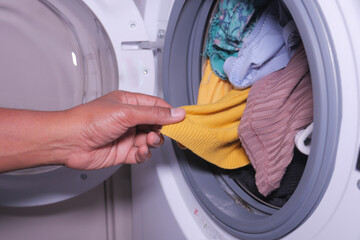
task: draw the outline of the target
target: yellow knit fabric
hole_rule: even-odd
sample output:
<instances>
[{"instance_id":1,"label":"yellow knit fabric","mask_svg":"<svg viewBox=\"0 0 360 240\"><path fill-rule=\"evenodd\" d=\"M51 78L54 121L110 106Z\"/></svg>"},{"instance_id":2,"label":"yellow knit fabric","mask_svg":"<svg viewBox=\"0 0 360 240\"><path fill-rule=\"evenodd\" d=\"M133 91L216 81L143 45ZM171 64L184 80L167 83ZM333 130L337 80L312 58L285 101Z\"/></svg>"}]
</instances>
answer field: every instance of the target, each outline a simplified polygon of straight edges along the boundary
<instances>
[{"instance_id":1,"label":"yellow knit fabric","mask_svg":"<svg viewBox=\"0 0 360 240\"><path fill-rule=\"evenodd\" d=\"M206 62L203 77L200 83L199 87L197 104L200 105L212 103L216 102L226 95L232 88L232 86L229 81L225 81L221 79L212 71L211 66L209 59Z\"/></svg>"},{"instance_id":2,"label":"yellow knit fabric","mask_svg":"<svg viewBox=\"0 0 360 240\"><path fill-rule=\"evenodd\" d=\"M242 167L250 163L239 140L237 132L241 117L245 108L247 98L250 88L243 90L232 90L216 103L204 105L194 105L181 107L186 110L186 117L182 122L165 126L161 129L161 133L173 139L186 147L199 156L221 168L232 169Z\"/></svg>"},{"instance_id":3,"label":"yellow knit fabric","mask_svg":"<svg viewBox=\"0 0 360 240\"><path fill-rule=\"evenodd\" d=\"M226 81L221 79L213 72L211 66L210 61L208 58L205 64L205 66L204 73L201 81L199 87L197 103L197 105L202 105L212 103L214 103L218 101L228 93L232 88L232 86L229 81ZM182 149L186 149L187 148L178 142L177 141L177 145Z\"/></svg>"}]
</instances>

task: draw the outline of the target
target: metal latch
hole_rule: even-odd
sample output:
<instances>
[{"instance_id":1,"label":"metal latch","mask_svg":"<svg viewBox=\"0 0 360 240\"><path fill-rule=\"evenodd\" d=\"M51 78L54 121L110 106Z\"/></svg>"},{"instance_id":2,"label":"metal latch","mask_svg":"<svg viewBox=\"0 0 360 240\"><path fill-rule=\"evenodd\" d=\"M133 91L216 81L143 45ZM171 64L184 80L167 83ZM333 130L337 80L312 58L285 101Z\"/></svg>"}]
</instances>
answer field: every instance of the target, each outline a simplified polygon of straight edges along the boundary
<instances>
[{"instance_id":1,"label":"metal latch","mask_svg":"<svg viewBox=\"0 0 360 240\"><path fill-rule=\"evenodd\" d=\"M156 41L151 41L131 42L123 42L122 45L122 49L125 50L137 50L141 49L146 50L151 50L162 51L164 46L165 38L165 31L163 30L159 30L158 33Z\"/></svg>"},{"instance_id":2,"label":"metal latch","mask_svg":"<svg viewBox=\"0 0 360 240\"><path fill-rule=\"evenodd\" d=\"M152 42L148 41L149 42L141 42L140 44L140 48L145 49L157 49L162 51L162 50L164 46L165 30L160 29L158 32L157 39L157 40Z\"/></svg>"}]
</instances>

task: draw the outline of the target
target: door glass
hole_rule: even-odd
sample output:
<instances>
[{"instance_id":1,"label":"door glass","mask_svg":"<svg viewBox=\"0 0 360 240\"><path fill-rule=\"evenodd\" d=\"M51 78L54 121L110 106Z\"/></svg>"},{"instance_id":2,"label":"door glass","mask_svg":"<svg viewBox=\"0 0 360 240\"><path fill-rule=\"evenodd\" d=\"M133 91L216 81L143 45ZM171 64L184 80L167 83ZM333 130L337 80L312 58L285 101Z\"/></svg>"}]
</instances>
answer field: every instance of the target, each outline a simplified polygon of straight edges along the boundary
<instances>
[{"instance_id":1,"label":"door glass","mask_svg":"<svg viewBox=\"0 0 360 240\"><path fill-rule=\"evenodd\" d=\"M58 0L41 0L37 1L21 0L12 1L6 0L0 0L0 107L10 108L53 111L67 109L89 101L118 88L118 76L116 60L113 48L105 30L95 16L81 0L64 1ZM52 170L58 167L46 167L17 171L16 174L32 174Z\"/></svg>"}]
</instances>

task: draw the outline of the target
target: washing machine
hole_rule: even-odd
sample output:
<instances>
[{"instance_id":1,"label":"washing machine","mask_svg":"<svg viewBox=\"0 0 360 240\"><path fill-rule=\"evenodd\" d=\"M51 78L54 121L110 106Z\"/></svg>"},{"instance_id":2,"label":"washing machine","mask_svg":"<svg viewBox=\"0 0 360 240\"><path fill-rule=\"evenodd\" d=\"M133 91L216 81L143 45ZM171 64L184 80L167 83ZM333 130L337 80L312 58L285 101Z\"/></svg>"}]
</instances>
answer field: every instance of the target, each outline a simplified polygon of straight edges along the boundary
<instances>
[{"instance_id":1,"label":"washing machine","mask_svg":"<svg viewBox=\"0 0 360 240\"><path fill-rule=\"evenodd\" d=\"M360 164L359 155L360 115L359 111L360 95L359 87L360 51L360 33L358 29L360 2L356 0L284 0L300 32L309 62L313 87L314 109L314 129L310 154L303 174L294 193L284 206L277 208L257 200L227 176L190 152L180 149L168 138L163 147L153 151L152 160L131 168L132 194L132 239L141 239L360 239L357 221L360 216ZM163 97L174 106L195 104L202 71L204 41L211 16L218 1L213 0L105 0L61 1L57 0L21 1L4 1L2 3L0 18L6 25L1 38L2 46L13 46L0 48L4 57L0 59L6 78L0 90L1 107L6 107L42 110L62 110L94 99L113 90L120 89ZM0 175L0 206L27 209L23 217L32 218L32 207L47 205L45 212L58 207L61 202L71 204L73 200L86 201L82 196L93 198L101 194L102 189L86 195L119 169L120 166L96 171L78 171L59 166L49 166L40 168L23 170ZM106 217L106 224L111 223L113 230L119 227L112 217ZM122 239L107 233L103 239ZM121 184L114 182L111 189L116 190ZM35 83L24 79L39 79ZM6 36L17 36L16 41Z\"/></svg>"},{"instance_id":2,"label":"washing machine","mask_svg":"<svg viewBox=\"0 0 360 240\"><path fill-rule=\"evenodd\" d=\"M304 171L295 191L287 202L280 209L258 200L237 184L227 174L199 158L189 151L180 149L177 144L168 139L163 148L154 152L152 161L132 168L133 213L134 225L140 227L133 233L134 239L359 239L360 196L359 145L360 128L359 109L360 97L359 93L360 33L356 25L360 20L357 12L360 8L360 2L355 0L283 0L298 28L307 54L312 80L314 107L314 128L311 145L311 150ZM216 1L180 0L174 3L165 36L162 71L163 91L165 99L174 106L196 104L198 87L202 74L204 40Z\"/></svg>"}]
</instances>

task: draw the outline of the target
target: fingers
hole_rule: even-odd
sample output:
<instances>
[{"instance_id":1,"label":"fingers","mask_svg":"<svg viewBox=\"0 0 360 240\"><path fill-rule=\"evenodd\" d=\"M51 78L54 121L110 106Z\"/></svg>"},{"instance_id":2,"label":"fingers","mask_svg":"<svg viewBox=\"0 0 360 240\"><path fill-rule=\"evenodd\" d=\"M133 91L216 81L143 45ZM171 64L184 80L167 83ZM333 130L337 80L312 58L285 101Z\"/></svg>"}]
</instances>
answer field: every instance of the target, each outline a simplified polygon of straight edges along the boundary
<instances>
[{"instance_id":1,"label":"fingers","mask_svg":"<svg viewBox=\"0 0 360 240\"><path fill-rule=\"evenodd\" d=\"M164 139L162 135L158 133L153 132L147 133L149 134L144 133L138 134L137 138L135 140L134 146L130 149L128 153L124 163L129 164L136 164L144 162L151 157L151 154L150 147L157 147L161 146L164 142Z\"/></svg>"},{"instance_id":2,"label":"fingers","mask_svg":"<svg viewBox=\"0 0 360 240\"><path fill-rule=\"evenodd\" d=\"M129 150L128 154L124 163L129 164L137 164L145 162L145 161L151 157L151 153L149 149L146 145L142 145L138 147L133 147Z\"/></svg>"},{"instance_id":3,"label":"fingers","mask_svg":"<svg viewBox=\"0 0 360 240\"><path fill-rule=\"evenodd\" d=\"M149 147L154 148L161 146L164 142L164 138L163 137L160 133L154 132L147 133L143 132L139 132L135 138L134 142L134 146L139 147L137 146L146 145Z\"/></svg>"},{"instance_id":4,"label":"fingers","mask_svg":"<svg viewBox=\"0 0 360 240\"><path fill-rule=\"evenodd\" d=\"M151 152L147 145L142 145L138 147L136 163L140 163L144 162L151 157Z\"/></svg>"},{"instance_id":5,"label":"fingers","mask_svg":"<svg viewBox=\"0 0 360 240\"><path fill-rule=\"evenodd\" d=\"M157 106L162 107L171 108L172 106L164 100L158 97L142 94L135 94L136 102L140 104L138 105L151 106Z\"/></svg>"},{"instance_id":6,"label":"fingers","mask_svg":"<svg viewBox=\"0 0 360 240\"><path fill-rule=\"evenodd\" d=\"M153 96L139 93L128 92L126 91L122 91L118 90L120 91L115 91L109 94L115 98L122 103L127 104L134 105L155 106L170 108L173 107L164 100L158 97Z\"/></svg>"},{"instance_id":7,"label":"fingers","mask_svg":"<svg viewBox=\"0 0 360 240\"><path fill-rule=\"evenodd\" d=\"M169 108L154 106L128 106L125 110L124 108L126 118L124 123L129 127L133 127L139 125L166 125L182 121L185 117L185 110L181 108Z\"/></svg>"},{"instance_id":8,"label":"fingers","mask_svg":"<svg viewBox=\"0 0 360 240\"><path fill-rule=\"evenodd\" d=\"M151 133L147 134L146 141L147 145L148 145L152 147L157 147L161 146L164 142L164 138L163 138L162 134L154 132L149 132Z\"/></svg>"}]
</instances>

